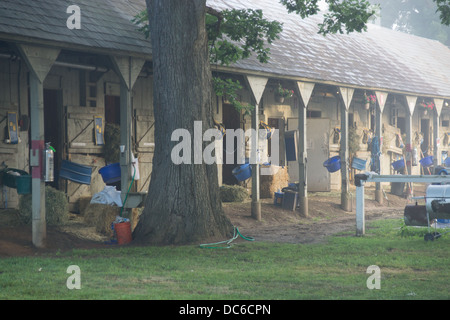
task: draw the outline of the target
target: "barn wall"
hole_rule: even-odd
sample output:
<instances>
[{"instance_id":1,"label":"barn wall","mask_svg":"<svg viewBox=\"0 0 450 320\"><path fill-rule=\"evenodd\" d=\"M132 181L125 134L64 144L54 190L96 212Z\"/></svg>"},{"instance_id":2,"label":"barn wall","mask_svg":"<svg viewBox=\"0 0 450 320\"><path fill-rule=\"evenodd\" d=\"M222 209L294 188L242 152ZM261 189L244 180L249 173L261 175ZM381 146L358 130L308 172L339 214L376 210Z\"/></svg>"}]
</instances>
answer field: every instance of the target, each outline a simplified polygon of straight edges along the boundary
<instances>
[{"instance_id":1,"label":"barn wall","mask_svg":"<svg viewBox=\"0 0 450 320\"><path fill-rule=\"evenodd\" d=\"M135 182L135 190L138 192L147 192L151 178L152 165L154 150L154 124L153 101L153 78L150 76L143 76L138 78L133 88L133 93L132 102L134 111L132 128L134 145L134 156L139 160L139 171L140 179Z\"/></svg>"},{"instance_id":2,"label":"barn wall","mask_svg":"<svg viewBox=\"0 0 450 320\"><path fill-rule=\"evenodd\" d=\"M27 69L24 63L19 61L13 61L6 59L0 59L0 153L0 164L3 163L10 168L14 168L30 172L29 161L28 140L29 142L28 128L23 126L19 130L20 143L16 144L10 144L5 142L5 129L8 123L4 118L8 112L16 112L18 116L28 116L28 102ZM19 198L16 189L6 187L2 187L0 194L0 208L13 208L17 207Z\"/></svg>"}]
</instances>

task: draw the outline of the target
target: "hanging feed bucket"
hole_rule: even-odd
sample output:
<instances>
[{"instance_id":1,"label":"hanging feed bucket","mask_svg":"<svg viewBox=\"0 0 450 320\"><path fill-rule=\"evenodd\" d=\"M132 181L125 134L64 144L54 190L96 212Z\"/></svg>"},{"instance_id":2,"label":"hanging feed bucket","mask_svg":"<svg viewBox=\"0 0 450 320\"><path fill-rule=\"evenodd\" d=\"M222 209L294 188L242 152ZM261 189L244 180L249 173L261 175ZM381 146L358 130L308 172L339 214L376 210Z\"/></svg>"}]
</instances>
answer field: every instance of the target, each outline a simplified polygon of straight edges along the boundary
<instances>
[{"instance_id":1,"label":"hanging feed bucket","mask_svg":"<svg viewBox=\"0 0 450 320\"><path fill-rule=\"evenodd\" d=\"M405 162L403 158L400 158L402 159L396 161L392 163L392 165L394 169L394 170L398 171L402 170L405 166Z\"/></svg>"},{"instance_id":2,"label":"hanging feed bucket","mask_svg":"<svg viewBox=\"0 0 450 320\"><path fill-rule=\"evenodd\" d=\"M340 159L341 161L340 156L337 156L330 158L323 163L323 166L327 168L328 171L332 173L337 171L340 170L341 166Z\"/></svg>"},{"instance_id":3,"label":"hanging feed bucket","mask_svg":"<svg viewBox=\"0 0 450 320\"><path fill-rule=\"evenodd\" d=\"M2 182L5 186L16 189L18 194L31 194L31 176L25 171L17 169L7 169L3 171Z\"/></svg>"},{"instance_id":4,"label":"hanging feed bucket","mask_svg":"<svg viewBox=\"0 0 450 320\"><path fill-rule=\"evenodd\" d=\"M121 180L121 170L120 163L114 163L103 167L99 170L99 171L105 184L111 184L117 182Z\"/></svg>"},{"instance_id":5,"label":"hanging feed bucket","mask_svg":"<svg viewBox=\"0 0 450 320\"><path fill-rule=\"evenodd\" d=\"M357 158L353 158L352 163L352 168L358 170L365 170L366 168L366 160L361 159Z\"/></svg>"},{"instance_id":6,"label":"hanging feed bucket","mask_svg":"<svg viewBox=\"0 0 450 320\"><path fill-rule=\"evenodd\" d=\"M450 157L447 157L444 161L445 168L446 167L450 167Z\"/></svg>"},{"instance_id":7,"label":"hanging feed bucket","mask_svg":"<svg viewBox=\"0 0 450 320\"><path fill-rule=\"evenodd\" d=\"M425 157L419 161L422 166L425 167L429 167L433 165L433 156L429 156Z\"/></svg>"},{"instance_id":8,"label":"hanging feed bucket","mask_svg":"<svg viewBox=\"0 0 450 320\"><path fill-rule=\"evenodd\" d=\"M248 163L247 163L233 169L232 173L236 178L239 181L243 181L249 179L251 176L251 165Z\"/></svg>"},{"instance_id":9,"label":"hanging feed bucket","mask_svg":"<svg viewBox=\"0 0 450 320\"><path fill-rule=\"evenodd\" d=\"M90 185L91 181L92 167L79 164L65 160L62 160L60 172L59 177L65 179L82 184Z\"/></svg>"}]
</instances>

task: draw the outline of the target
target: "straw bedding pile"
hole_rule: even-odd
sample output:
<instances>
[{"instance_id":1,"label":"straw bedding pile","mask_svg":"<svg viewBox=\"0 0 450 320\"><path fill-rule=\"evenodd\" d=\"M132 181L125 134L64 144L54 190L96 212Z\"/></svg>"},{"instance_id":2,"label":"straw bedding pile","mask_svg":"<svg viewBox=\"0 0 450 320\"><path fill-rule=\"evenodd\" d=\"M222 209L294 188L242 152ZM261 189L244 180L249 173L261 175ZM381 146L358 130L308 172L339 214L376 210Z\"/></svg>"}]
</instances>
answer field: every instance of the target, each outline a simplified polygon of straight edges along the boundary
<instances>
[{"instance_id":1,"label":"straw bedding pile","mask_svg":"<svg viewBox=\"0 0 450 320\"><path fill-rule=\"evenodd\" d=\"M94 226L97 232L112 238L113 232L111 226L112 223L120 213L121 208L120 207L102 204L89 204L83 212L84 220L87 225Z\"/></svg>"},{"instance_id":2,"label":"straw bedding pile","mask_svg":"<svg viewBox=\"0 0 450 320\"><path fill-rule=\"evenodd\" d=\"M224 202L242 202L248 198L249 196L247 189L241 186L235 185L222 185L220 188L220 192L221 200Z\"/></svg>"},{"instance_id":3,"label":"straw bedding pile","mask_svg":"<svg viewBox=\"0 0 450 320\"><path fill-rule=\"evenodd\" d=\"M120 207L103 204L92 204L88 203L81 212L84 219L84 223L92 227L95 227L96 231L101 234L109 237L113 237L113 231L111 227L112 223L116 220L116 217L120 215L121 211ZM142 207L138 208L131 208L131 229L134 230L139 220L139 216L142 214L143 208Z\"/></svg>"}]
</instances>

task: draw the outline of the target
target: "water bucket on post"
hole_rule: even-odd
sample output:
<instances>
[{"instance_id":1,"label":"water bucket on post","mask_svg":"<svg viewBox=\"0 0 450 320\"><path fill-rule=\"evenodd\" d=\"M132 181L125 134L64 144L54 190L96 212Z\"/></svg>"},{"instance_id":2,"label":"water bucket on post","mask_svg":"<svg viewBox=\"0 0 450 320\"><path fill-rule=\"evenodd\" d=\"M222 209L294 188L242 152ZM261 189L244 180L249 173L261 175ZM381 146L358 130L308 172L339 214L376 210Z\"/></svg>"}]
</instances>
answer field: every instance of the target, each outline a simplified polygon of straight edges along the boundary
<instances>
[{"instance_id":1,"label":"water bucket on post","mask_svg":"<svg viewBox=\"0 0 450 320\"><path fill-rule=\"evenodd\" d=\"M447 157L444 161L445 168L446 167L450 167L450 157Z\"/></svg>"},{"instance_id":2,"label":"water bucket on post","mask_svg":"<svg viewBox=\"0 0 450 320\"><path fill-rule=\"evenodd\" d=\"M323 163L323 166L327 168L328 171L332 173L337 171L340 170L341 166L340 161L340 156L337 156L330 158Z\"/></svg>"},{"instance_id":3,"label":"water bucket on post","mask_svg":"<svg viewBox=\"0 0 450 320\"><path fill-rule=\"evenodd\" d=\"M429 167L433 165L433 156L429 156L425 157L419 161L422 166L425 167Z\"/></svg>"},{"instance_id":4,"label":"water bucket on post","mask_svg":"<svg viewBox=\"0 0 450 320\"><path fill-rule=\"evenodd\" d=\"M121 180L121 170L120 163L114 163L103 167L99 169L99 172L105 184L112 184Z\"/></svg>"},{"instance_id":5,"label":"water bucket on post","mask_svg":"<svg viewBox=\"0 0 450 320\"><path fill-rule=\"evenodd\" d=\"M352 168L358 170L365 170L366 168L366 160L360 159L355 157L352 161Z\"/></svg>"},{"instance_id":6,"label":"water bucket on post","mask_svg":"<svg viewBox=\"0 0 450 320\"><path fill-rule=\"evenodd\" d=\"M405 162L403 158L401 158L401 159L394 162L392 164L394 170L398 171L402 170L405 166Z\"/></svg>"},{"instance_id":7,"label":"water bucket on post","mask_svg":"<svg viewBox=\"0 0 450 320\"><path fill-rule=\"evenodd\" d=\"M250 178L252 173L251 169L251 165L248 163L247 163L233 169L232 173L238 181L244 181Z\"/></svg>"},{"instance_id":8,"label":"water bucket on post","mask_svg":"<svg viewBox=\"0 0 450 320\"><path fill-rule=\"evenodd\" d=\"M127 222L114 223L114 229L116 233L117 241L118 245L121 245L129 243L132 241L131 225L129 221L125 221Z\"/></svg>"}]
</instances>

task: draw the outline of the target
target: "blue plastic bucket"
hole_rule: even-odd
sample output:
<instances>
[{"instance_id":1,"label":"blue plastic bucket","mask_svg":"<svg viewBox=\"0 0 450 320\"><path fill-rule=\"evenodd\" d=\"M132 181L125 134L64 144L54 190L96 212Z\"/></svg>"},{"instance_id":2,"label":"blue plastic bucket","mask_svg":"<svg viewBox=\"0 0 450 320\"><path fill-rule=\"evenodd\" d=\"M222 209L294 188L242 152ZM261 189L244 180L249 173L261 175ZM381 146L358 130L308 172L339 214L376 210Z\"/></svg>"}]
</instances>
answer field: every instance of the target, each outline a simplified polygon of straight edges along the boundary
<instances>
[{"instance_id":1,"label":"blue plastic bucket","mask_svg":"<svg viewBox=\"0 0 450 320\"><path fill-rule=\"evenodd\" d=\"M251 176L251 165L248 163L247 163L233 169L232 173L236 178L239 181L244 181L250 178Z\"/></svg>"},{"instance_id":2,"label":"blue plastic bucket","mask_svg":"<svg viewBox=\"0 0 450 320\"><path fill-rule=\"evenodd\" d=\"M354 169L361 170L365 170L366 168L366 160L361 159L357 158L353 158L352 163L352 168Z\"/></svg>"},{"instance_id":3,"label":"blue plastic bucket","mask_svg":"<svg viewBox=\"0 0 450 320\"><path fill-rule=\"evenodd\" d=\"M341 166L340 159L341 161L340 156L337 156L330 158L323 163L323 166L327 168L328 171L332 173L337 171L340 170Z\"/></svg>"},{"instance_id":4,"label":"blue plastic bucket","mask_svg":"<svg viewBox=\"0 0 450 320\"><path fill-rule=\"evenodd\" d=\"M400 158L402 159L396 161L392 163L393 168L398 171L403 169L405 166L405 162L403 158Z\"/></svg>"},{"instance_id":5,"label":"blue plastic bucket","mask_svg":"<svg viewBox=\"0 0 450 320\"><path fill-rule=\"evenodd\" d=\"M88 166L82 165L72 162L66 160L62 160L59 176L61 178L76 182L82 184L90 184L91 180L92 168Z\"/></svg>"},{"instance_id":6,"label":"blue plastic bucket","mask_svg":"<svg viewBox=\"0 0 450 320\"><path fill-rule=\"evenodd\" d=\"M450 157L447 157L444 161L445 168L446 167L450 167Z\"/></svg>"},{"instance_id":7,"label":"blue plastic bucket","mask_svg":"<svg viewBox=\"0 0 450 320\"><path fill-rule=\"evenodd\" d=\"M433 156L429 156L425 157L419 161L422 166L425 167L429 167L433 165Z\"/></svg>"},{"instance_id":8,"label":"blue plastic bucket","mask_svg":"<svg viewBox=\"0 0 450 320\"><path fill-rule=\"evenodd\" d=\"M120 163L114 163L109 165L102 167L99 171L105 184L111 184L117 182L121 180L121 170Z\"/></svg>"}]
</instances>

